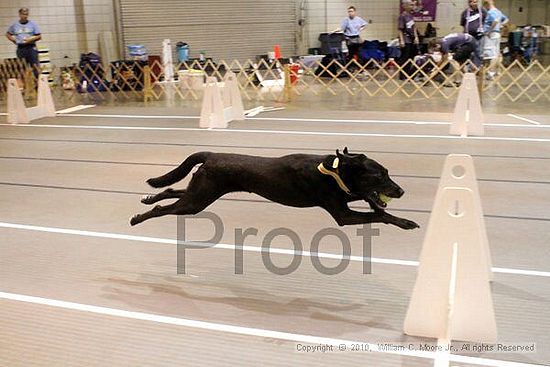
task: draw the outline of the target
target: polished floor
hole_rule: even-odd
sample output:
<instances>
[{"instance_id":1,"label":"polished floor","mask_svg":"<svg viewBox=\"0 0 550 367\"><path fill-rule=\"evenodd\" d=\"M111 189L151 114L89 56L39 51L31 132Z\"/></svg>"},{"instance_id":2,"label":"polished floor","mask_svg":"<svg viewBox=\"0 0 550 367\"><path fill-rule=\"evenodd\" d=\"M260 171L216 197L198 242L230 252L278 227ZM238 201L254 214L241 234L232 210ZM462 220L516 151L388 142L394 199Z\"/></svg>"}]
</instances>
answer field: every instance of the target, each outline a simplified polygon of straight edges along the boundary
<instances>
[{"instance_id":1,"label":"polished floor","mask_svg":"<svg viewBox=\"0 0 550 367\"><path fill-rule=\"evenodd\" d=\"M461 139L448 137L449 112L354 112L324 108L317 109L298 106L232 124L227 131L198 130L198 107L96 107L34 122L29 126L0 126L0 342L0 366L322 366L433 366L438 358L434 353L376 352L298 352L302 345L354 343L434 343L438 341L403 335L403 322L415 278L419 255L445 156L450 153L468 153L474 157L495 272L492 289L500 343L536 343L535 353L460 353L450 356L450 366L529 366L550 364L550 208L550 110L511 116L500 111L487 115L486 137ZM268 232L281 226L296 232L307 251L313 235L322 229L336 225L321 209L295 209L271 203L257 196L241 193L228 195L207 209L222 218L224 231L218 247L187 252L185 276L176 274L176 217L163 217L130 228L128 221L133 214L147 210L139 196L152 192L144 180L168 171L193 152L202 150L272 156L299 152L327 154L345 146L364 153L384 164L407 195L391 203L390 212L419 222L420 230L406 231L382 225L372 244L372 274L363 275L362 242L353 226L342 229L351 241L353 258L345 272L332 276L321 274L313 267L311 257L305 253L297 270L290 275L276 275L265 267L259 248ZM246 238L243 255L243 274L235 274L235 230L256 228L259 234ZM293 259L289 240L274 238L271 262L285 268ZM187 219L188 240L208 240L213 231L210 221ZM318 250L325 254L341 254L339 242L326 239ZM324 257L322 264L335 267L337 260Z\"/></svg>"}]
</instances>

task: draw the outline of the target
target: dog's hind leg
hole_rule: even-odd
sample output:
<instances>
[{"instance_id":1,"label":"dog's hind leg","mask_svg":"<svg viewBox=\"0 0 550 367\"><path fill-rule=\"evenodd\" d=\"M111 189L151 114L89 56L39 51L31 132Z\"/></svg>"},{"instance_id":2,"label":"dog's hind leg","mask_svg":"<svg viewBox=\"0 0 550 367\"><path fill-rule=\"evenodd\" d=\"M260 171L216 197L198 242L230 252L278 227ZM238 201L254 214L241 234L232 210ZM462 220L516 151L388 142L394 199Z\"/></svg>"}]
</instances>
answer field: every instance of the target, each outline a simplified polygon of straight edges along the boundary
<instances>
[{"instance_id":1,"label":"dog's hind leg","mask_svg":"<svg viewBox=\"0 0 550 367\"><path fill-rule=\"evenodd\" d=\"M142 214L138 214L131 218L130 223L133 226L151 218L159 217L167 215L193 215L199 213L215 201L224 194L223 192L212 191L208 192L195 193L195 195L190 195L186 192L179 200L172 204L164 206L157 205L151 210Z\"/></svg>"},{"instance_id":2,"label":"dog's hind leg","mask_svg":"<svg viewBox=\"0 0 550 367\"><path fill-rule=\"evenodd\" d=\"M232 191L225 187L221 187L214 180L209 177L199 167L199 170L193 177L186 190L181 190L178 194L180 199L172 204L164 206L157 205L151 210L142 214L135 215L129 223L133 226L151 218L167 215L192 215L200 212L226 193Z\"/></svg>"},{"instance_id":3,"label":"dog's hind leg","mask_svg":"<svg viewBox=\"0 0 550 367\"><path fill-rule=\"evenodd\" d=\"M169 199L181 198L185 194L187 190L183 189L184 190L177 190L170 188L169 188L164 191L158 194L154 195L147 195L142 197L141 202L144 204L150 205L162 200Z\"/></svg>"},{"instance_id":4,"label":"dog's hind leg","mask_svg":"<svg viewBox=\"0 0 550 367\"><path fill-rule=\"evenodd\" d=\"M172 204L164 206L157 205L151 210L141 214L138 214L131 218L130 223L133 227L134 226L144 221L149 219L166 215L191 215L199 213L215 201L225 193L218 192L208 192L207 195L201 195L197 194L193 196L186 193L179 200Z\"/></svg>"},{"instance_id":5,"label":"dog's hind leg","mask_svg":"<svg viewBox=\"0 0 550 367\"><path fill-rule=\"evenodd\" d=\"M171 214L174 214L178 202L172 204L164 206L158 205L151 210L144 213L133 216L130 221L130 225L134 226L146 220L153 218Z\"/></svg>"}]
</instances>

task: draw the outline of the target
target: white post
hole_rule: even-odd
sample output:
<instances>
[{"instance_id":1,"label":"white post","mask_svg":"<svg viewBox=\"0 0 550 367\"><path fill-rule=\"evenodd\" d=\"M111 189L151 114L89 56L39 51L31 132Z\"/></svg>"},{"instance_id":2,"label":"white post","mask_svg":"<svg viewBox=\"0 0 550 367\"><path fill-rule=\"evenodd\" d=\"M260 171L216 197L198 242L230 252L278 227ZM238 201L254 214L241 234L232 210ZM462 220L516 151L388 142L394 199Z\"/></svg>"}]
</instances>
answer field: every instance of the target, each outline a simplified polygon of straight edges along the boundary
<instances>
[{"instance_id":1,"label":"white post","mask_svg":"<svg viewBox=\"0 0 550 367\"><path fill-rule=\"evenodd\" d=\"M497 339L497 330L486 259L483 249L481 232L479 228L479 221L475 215L475 199L472 189L448 187L444 189L432 212L423 246L416 280L404 324L404 332L409 335L441 339L458 340L482 343L495 343Z\"/></svg>"},{"instance_id":2,"label":"white post","mask_svg":"<svg viewBox=\"0 0 550 367\"><path fill-rule=\"evenodd\" d=\"M490 249L481 201L473 159L470 155L462 154L449 154L445 161L434 203L434 207L440 200L444 189L448 187L462 187L472 190L474 197L474 215L479 221L479 229L481 234L482 244L482 248L486 258L490 281L494 280L494 275L492 271L492 262Z\"/></svg>"},{"instance_id":3,"label":"white post","mask_svg":"<svg viewBox=\"0 0 550 367\"><path fill-rule=\"evenodd\" d=\"M38 86L38 90L37 105L41 110L43 117L55 117L56 112L47 76L42 74L39 79Z\"/></svg>"},{"instance_id":4,"label":"white post","mask_svg":"<svg viewBox=\"0 0 550 367\"><path fill-rule=\"evenodd\" d=\"M216 77L208 77L206 83L203 99L201 112L199 126L202 128L227 128L227 123L224 112L224 106L221 88L218 84Z\"/></svg>"},{"instance_id":5,"label":"white post","mask_svg":"<svg viewBox=\"0 0 550 367\"><path fill-rule=\"evenodd\" d=\"M230 107L231 109L232 120L244 120L245 118L244 108L240 92L236 75L232 72L228 71L224 78L224 101L225 107Z\"/></svg>"},{"instance_id":6,"label":"white post","mask_svg":"<svg viewBox=\"0 0 550 367\"><path fill-rule=\"evenodd\" d=\"M162 58L164 73L165 81L170 82L174 81L174 71L171 42L170 39L165 39L163 42L163 51Z\"/></svg>"},{"instance_id":7,"label":"white post","mask_svg":"<svg viewBox=\"0 0 550 367\"><path fill-rule=\"evenodd\" d=\"M462 84L460 89L451 124L450 133L452 135L459 135L465 137L469 135L482 136L484 135L484 120L475 73L466 73L463 78Z\"/></svg>"},{"instance_id":8,"label":"white post","mask_svg":"<svg viewBox=\"0 0 550 367\"><path fill-rule=\"evenodd\" d=\"M22 94L18 86L17 79L8 79L7 102L7 123L13 124L22 123L28 123L29 121Z\"/></svg>"}]
</instances>

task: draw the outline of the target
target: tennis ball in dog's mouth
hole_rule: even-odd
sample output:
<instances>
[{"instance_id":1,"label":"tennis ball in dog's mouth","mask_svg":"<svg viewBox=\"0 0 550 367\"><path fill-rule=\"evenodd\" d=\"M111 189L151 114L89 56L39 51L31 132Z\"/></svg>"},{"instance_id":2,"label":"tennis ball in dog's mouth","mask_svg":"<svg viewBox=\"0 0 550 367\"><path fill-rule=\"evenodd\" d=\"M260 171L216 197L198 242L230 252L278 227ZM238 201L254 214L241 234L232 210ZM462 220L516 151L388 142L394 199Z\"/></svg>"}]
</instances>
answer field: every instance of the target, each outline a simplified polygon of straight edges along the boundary
<instances>
[{"instance_id":1,"label":"tennis ball in dog's mouth","mask_svg":"<svg viewBox=\"0 0 550 367\"><path fill-rule=\"evenodd\" d=\"M383 203L388 204L392 199L392 198L385 195L381 193L379 195L380 202L381 200Z\"/></svg>"}]
</instances>

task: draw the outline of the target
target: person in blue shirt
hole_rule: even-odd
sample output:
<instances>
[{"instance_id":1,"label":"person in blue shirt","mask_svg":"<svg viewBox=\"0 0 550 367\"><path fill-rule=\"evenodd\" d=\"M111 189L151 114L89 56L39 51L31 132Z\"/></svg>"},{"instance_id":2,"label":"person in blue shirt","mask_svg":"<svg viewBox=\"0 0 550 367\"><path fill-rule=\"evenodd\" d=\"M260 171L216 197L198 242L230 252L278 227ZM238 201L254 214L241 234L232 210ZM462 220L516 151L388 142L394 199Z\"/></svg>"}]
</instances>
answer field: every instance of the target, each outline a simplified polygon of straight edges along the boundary
<instances>
[{"instance_id":1,"label":"person in blue shirt","mask_svg":"<svg viewBox=\"0 0 550 367\"><path fill-rule=\"evenodd\" d=\"M37 24L29 19L29 12L28 8L21 8L19 11L19 20L11 25L7 30L6 37L18 47L16 53L18 58L23 59L34 69L35 75L37 75L39 64L38 51L35 43L41 39L41 33Z\"/></svg>"},{"instance_id":2,"label":"person in blue shirt","mask_svg":"<svg viewBox=\"0 0 550 367\"><path fill-rule=\"evenodd\" d=\"M350 58L354 57L358 54L360 46L362 42L360 32L363 31L368 24L363 18L357 16L356 9L353 5L348 8L348 16L341 23L341 27L337 29L333 32L343 32L346 38L346 42L349 50Z\"/></svg>"},{"instance_id":3,"label":"person in blue shirt","mask_svg":"<svg viewBox=\"0 0 550 367\"><path fill-rule=\"evenodd\" d=\"M500 10L496 8L494 0L484 0L484 8L488 11L483 23L483 30L484 34L483 43L483 59L489 61L489 65L487 75L487 79L492 80L496 74L497 67L500 60L500 48L501 34L500 36L501 27L506 24L509 20Z\"/></svg>"}]
</instances>

